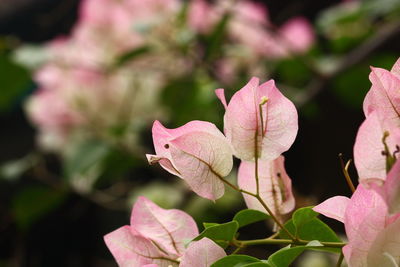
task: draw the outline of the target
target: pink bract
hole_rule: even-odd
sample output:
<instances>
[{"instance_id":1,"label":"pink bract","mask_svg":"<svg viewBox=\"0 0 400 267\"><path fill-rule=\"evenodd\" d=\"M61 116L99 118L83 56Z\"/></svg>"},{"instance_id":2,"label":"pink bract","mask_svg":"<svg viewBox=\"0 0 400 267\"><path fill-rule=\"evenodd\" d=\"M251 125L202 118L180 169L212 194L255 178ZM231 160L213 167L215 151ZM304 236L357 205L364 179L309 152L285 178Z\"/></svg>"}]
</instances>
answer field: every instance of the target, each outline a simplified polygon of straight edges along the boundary
<instances>
[{"instance_id":1,"label":"pink bract","mask_svg":"<svg viewBox=\"0 0 400 267\"><path fill-rule=\"evenodd\" d=\"M203 197L212 200L220 198L224 192L224 185L221 179L229 174L233 166L232 151L231 147L225 137L217 128L214 124L208 122L198 121L193 121L175 129L168 129L162 126L160 122L155 121L153 125L153 139L156 155L147 155L150 164L157 162L169 172L182 178L186 181L194 192Z\"/></svg>"},{"instance_id":2,"label":"pink bract","mask_svg":"<svg viewBox=\"0 0 400 267\"><path fill-rule=\"evenodd\" d=\"M386 169L386 156L381 153L385 150L383 139L385 132L389 133L389 136L385 139L391 154L396 150L396 145L400 144L400 128L394 127L382 118L382 114L377 111L374 111L368 115L366 119L360 127L358 131L354 147L354 159L359 177L359 181L364 184L367 184L373 182L380 184L386 179L387 170Z\"/></svg>"},{"instance_id":3,"label":"pink bract","mask_svg":"<svg viewBox=\"0 0 400 267\"><path fill-rule=\"evenodd\" d=\"M284 157L282 155L273 161L261 160L258 163L259 184L260 192L260 196L276 216L279 217L284 214L288 213L294 209L295 205L295 200L292 193L292 185L291 180L287 174L284 167ZM238 184L240 188L256 194L255 163L251 162L242 161L239 168L238 175ZM266 212L265 208L261 205L257 199L249 195L243 194L246 203L248 208Z\"/></svg>"},{"instance_id":4,"label":"pink bract","mask_svg":"<svg viewBox=\"0 0 400 267\"><path fill-rule=\"evenodd\" d=\"M192 239L198 235L197 225L191 216L182 211L173 209L171 210L166 210L159 207L149 200L143 197L139 197L133 208L131 218L131 227L135 229L140 234L154 241L166 251L172 254L182 255L185 250L183 241L187 241Z\"/></svg>"},{"instance_id":5,"label":"pink bract","mask_svg":"<svg viewBox=\"0 0 400 267\"><path fill-rule=\"evenodd\" d=\"M298 126L298 118L296 109L292 102L289 100L277 89L273 80L271 80L260 85L258 78L253 77L242 89L235 93L229 103L226 102L223 89L216 90L216 94L226 108L224 119L224 130L227 138L233 146L235 156L243 160L248 161L254 160L255 157L259 157L264 160L273 160L290 148L297 134Z\"/></svg>"},{"instance_id":6,"label":"pink bract","mask_svg":"<svg viewBox=\"0 0 400 267\"><path fill-rule=\"evenodd\" d=\"M211 240L207 238L202 238L201 240L190 243L186 251L183 256L179 267L209 267L213 263L221 258L225 257L226 255L225 251L219 246Z\"/></svg>"},{"instance_id":7,"label":"pink bract","mask_svg":"<svg viewBox=\"0 0 400 267\"><path fill-rule=\"evenodd\" d=\"M109 249L120 266L141 266L147 264L155 264L159 266L177 266L177 259L185 255L185 249L184 244L194 238L199 234L196 224L192 217L180 210L167 210L163 209L144 197L139 197L132 210L131 221L131 225L122 227L106 235L104 239Z\"/></svg>"},{"instance_id":8,"label":"pink bract","mask_svg":"<svg viewBox=\"0 0 400 267\"><path fill-rule=\"evenodd\" d=\"M314 210L328 217L344 221L345 228L349 241L347 245L342 249L347 262L350 267L377 266L397 266L389 264L397 263L400 256L400 236L397 232L399 231L400 223L398 216L394 217L389 216L387 206L383 197L384 192L378 192L381 188L375 186L375 190L367 189L360 184L349 201L344 197L335 197L329 199L315 207Z\"/></svg>"},{"instance_id":9,"label":"pink bract","mask_svg":"<svg viewBox=\"0 0 400 267\"><path fill-rule=\"evenodd\" d=\"M279 30L282 45L285 46L286 45L288 51L294 53L303 53L308 51L315 41L315 37L314 32L312 26L308 21L308 20L303 17L295 17L286 22Z\"/></svg>"}]
</instances>

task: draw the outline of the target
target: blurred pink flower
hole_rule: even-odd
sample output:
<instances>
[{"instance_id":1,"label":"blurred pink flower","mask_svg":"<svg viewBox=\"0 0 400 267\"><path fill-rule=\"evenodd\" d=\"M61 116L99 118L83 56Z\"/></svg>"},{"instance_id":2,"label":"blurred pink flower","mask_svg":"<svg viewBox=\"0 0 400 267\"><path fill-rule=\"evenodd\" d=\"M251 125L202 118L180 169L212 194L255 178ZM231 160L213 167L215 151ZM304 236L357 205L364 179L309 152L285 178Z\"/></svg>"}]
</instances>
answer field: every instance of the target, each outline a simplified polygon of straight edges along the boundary
<instances>
[{"instance_id":1,"label":"blurred pink flower","mask_svg":"<svg viewBox=\"0 0 400 267\"><path fill-rule=\"evenodd\" d=\"M311 25L308 20L303 17L295 17L286 22L285 24L280 27L279 32L281 41L284 47L286 46L289 53L297 53L299 54L307 52L314 43L315 41L315 37L313 29Z\"/></svg>"}]
</instances>

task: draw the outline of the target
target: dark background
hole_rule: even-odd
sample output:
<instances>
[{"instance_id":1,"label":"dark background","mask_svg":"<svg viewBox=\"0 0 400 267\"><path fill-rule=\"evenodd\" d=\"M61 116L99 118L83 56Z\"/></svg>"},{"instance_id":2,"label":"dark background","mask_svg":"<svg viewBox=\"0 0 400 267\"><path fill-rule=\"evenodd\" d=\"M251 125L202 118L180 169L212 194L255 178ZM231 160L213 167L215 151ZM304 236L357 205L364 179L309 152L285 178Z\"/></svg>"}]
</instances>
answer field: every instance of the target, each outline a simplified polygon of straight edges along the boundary
<instances>
[{"instance_id":1,"label":"dark background","mask_svg":"<svg viewBox=\"0 0 400 267\"><path fill-rule=\"evenodd\" d=\"M9 266L3 259L11 259L12 266L116 266L102 240L103 235L127 222L127 213L110 211L96 205L76 195L71 195L62 206L36 223L30 230L25 232L17 230L8 208L11 197L17 188L32 182L28 179L24 179L17 183L0 183L0 266ZM342 175L338 157L338 153L343 153L347 159L352 157L352 149L358 128L364 118L361 105L356 107L347 104L331 90L331 84L327 83L313 101L319 111L312 116L305 115L306 109L300 109L299 131L296 141L290 150L286 153L286 167L300 200L304 199L305 203L322 200L335 195L350 195L349 190ZM78 0L2 0L0 4L0 35L15 36L22 42L42 43L62 34L68 34L77 17ZM35 147L35 131L28 121L21 107L22 99L11 110L0 114L0 162L24 156ZM320 11L339 1L298 1L262 1L267 4L271 21L278 25L290 17L301 14L313 21ZM378 49L387 52L399 54L399 36L395 36ZM53 168L57 168L57 160L49 158ZM342 226L332 223L334 229L342 231ZM353 165L351 170L352 178L357 177ZM369 65L368 58L360 64ZM369 79L365 76L365 83ZM150 136L150 128L147 132Z\"/></svg>"}]
</instances>

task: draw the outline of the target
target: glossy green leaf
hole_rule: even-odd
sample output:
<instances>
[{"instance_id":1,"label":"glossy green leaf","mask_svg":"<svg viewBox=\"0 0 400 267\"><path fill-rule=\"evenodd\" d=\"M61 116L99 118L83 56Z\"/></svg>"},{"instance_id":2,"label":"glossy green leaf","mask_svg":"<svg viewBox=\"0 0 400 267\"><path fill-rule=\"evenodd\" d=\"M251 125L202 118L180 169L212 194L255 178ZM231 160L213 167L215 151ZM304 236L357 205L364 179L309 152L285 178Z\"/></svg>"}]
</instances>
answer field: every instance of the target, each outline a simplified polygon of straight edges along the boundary
<instances>
[{"instance_id":1,"label":"glossy green leaf","mask_svg":"<svg viewBox=\"0 0 400 267\"><path fill-rule=\"evenodd\" d=\"M292 248L286 247L281 249L271 255L268 259L268 263L273 267L288 267L302 252L306 249L305 246L299 246L297 247L290 247Z\"/></svg>"},{"instance_id":2,"label":"glossy green leaf","mask_svg":"<svg viewBox=\"0 0 400 267\"><path fill-rule=\"evenodd\" d=\"M255 262L257 263L252 263L241 266L243 267L270 267L272 266L268 263L264 262Z\"/></svg>"},{"instance_id":3,"label":"glossy green leaf","mask_svg":"<svg viewBox=\"0 0 400 267\"><path fill-rule=\"evenodd\" d=\"M239 228L256 222L265 220L271 217L267 214L257 210L250 209L246 209L240 211L234 216L233 221L237 221L239 225Z\"/></svg>"},{"instance_id":4,"label":"glossy green leaf","mask_svg":"<svg viewBox=\"0 0 400 267\"><path fill-rule=\"evenodd\" d=\"M258 259L247 255L237 255L233 254L220 259L211 265L211 267L224 267L228 266L237 267L247 266L247 264L253 263L257 263L262 262Z\"/></svg>"},{"instance_id":5,"label":"glossy green leaf","mask_svg":"<svg viewBox=\"0 0 400 267\"><path fill-rule=\"evenodd\" d=\"M317 240L321 242L341 242L341 241L333 230L327 225L316 217L317 214L308 207L299 209L295 212L290 220L285 223L285 228L291 233L300 239L305 240ZM334 252L340 252L340 248L334 248L322 247L316 249L321 250L326 250ZM287 239L291 238L282 230L280 230L279 235L282 238Z\"/></svg>"},{"instance_id":6,"label":"glossy green leaf","mask_svg":"<svg viewBox=\"0 0 400 267\"><path fill-rule=\"evenodd\" d=\"M192 240L196 241L202 239L203 237L207 237L211 239L217 243L219 245L224 248L228 245L228 241L232 240L237 232L239 226L238 222L234 221L226 223L215 225L216 226L211 226L207 228L202 232L197 237Z\"/></svg>"},{"instance_id":7,"label":"glossy green leaf","mask_svg":"<svg viewBox=\"0 0 400 267\"><path fill-rule=\"evenodd\" d=\"M206 229L212 226L219 225L218 223L211 223L203 222L204 229L205 227Z\"/></svg>"}]
</instances>

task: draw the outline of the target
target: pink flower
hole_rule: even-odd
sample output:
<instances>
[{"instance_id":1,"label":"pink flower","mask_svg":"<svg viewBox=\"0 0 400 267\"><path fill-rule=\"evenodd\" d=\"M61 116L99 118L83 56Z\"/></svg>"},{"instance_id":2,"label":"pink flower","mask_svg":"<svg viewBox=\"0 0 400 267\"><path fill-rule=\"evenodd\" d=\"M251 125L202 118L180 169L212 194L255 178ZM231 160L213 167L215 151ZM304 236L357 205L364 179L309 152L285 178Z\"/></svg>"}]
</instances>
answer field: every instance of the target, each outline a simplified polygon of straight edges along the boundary
<instances>
[{"instance_id":1,"label":"pink flower","mask_svg":"<svg viewBox=\"0 0 400 267\"><path fill-rule=\"evenodd\" d=\"M188 23L189 27L195 31L202 33L207 33L211 30L217 19L217 15L214 8L204 0L193 0L188 3L189 4L188 9ZM204 18L207 17L207 19Z\"/></svg>"},{"instance_id":2,"label":"pink flower","mask_svg":"<svg viewBox=\"0 0 400 267\"><path fill-rule=\"evenodd\" d=\"M273 161L261 160L258 163L259 185L261 197L275 215L279 217L284 214L288 213L294 209L295 205L295 200L292 193L291 180L287 174L284 167L284 157L282 155ZM240 188L251 192L255 194L256 192L255 163L253 162L242 161L239 168L238 175L238 184ZM243 196L248 208L259 210L265 213L265 208L261 205L257 199L244 193Z\"/></svg>"},{"instance_id":3,"label":"pink flower","mask_svg":"<svg viewBox=\"0 0 400 267\"><path fill-rule=\"evenodd\" d=\"M381 188L377 186L374 186L373 189L377 190L378 194L379 192L385 200L388 206L389 212L389 214L393 214L400 213L400 160L397 160L396 162L391 169L387 176L386 180L384 184Z\"/></svg>"},{"instance_id":4,"label":"pink flower","mask_svg":"<svg viewBox=\"0 0 400 267\"><path fill-rule=\"evenodd\" d=\"M260 85L258 78L253 77L243 88L234 94L228 105L226 102L223 89L217 89L216 93L226 109L224 117L224 130L227 138L233 146L235 156L245 161L253 161L255 157L259 157L264 160L273 160L290 148L297 134L298 126L298 118L296 109L292 102L289 100L277 89L273 80L271 80Z\"/></svg>"},{"instance_id":5,"label":"pink flower","mask_svg":"<svg viewBox=\"0 0 400 267\"><path fill-rule=\"evenodd\" d=\"M364 102L364 111L366 119L359 129L354 148L354 155L355 163L361 182L378 181L385 181L387 171L386 160L386 155L382 154L385 149L383 142L384 135L389 134L385 141L391 155L395 152L400 144L400 94L398 93L400 86L400 59L395 64L390 72L386 70L378 68L372 68L370 79L372 83L372 87L366 96Z\"/></svg>"},{"instance_id":6,"label":"pink flower","mask_svg":"<svg viewBox=\"0 0 400 267\"><path fill-rule=\"evenodd\" d=\"M176 129L166 129L160 122L155 121L152 128L153 139L156 155L147 155L150 164L158 162L166 170L175 175L184 179L195 193L205 198L212 200L220 198L224 192L224 185L221 179L229 174L233 166L232 151L231 147L223 134L217 128L214 124L202 121L192 121Z\"/></svg>"},{"instance_id":7,"label":"pink flower","mask_svg":"<svg viewBox=\"0 0 400 267\"><path fill-rule=\"evenodd\" d=\"M207 238L204 238L199 241L190 243L189 247L185 250L184 243L191 240L199 234L196 224L192 217L184 212L179 210L166 210L159 207L149 200L143 197L139 197L133 208L131 218L131 225L122 227L104 236L105 242L111 252L116 260L119 266L123 267L156 266L177 266L182 258L181 267L198 266L207 266L206 263L210 264L226 255L223 249ZM196 253L203 252L202 258Z\"/></svg>"},{"instance_id":8,"label":"pink flower","mask_svg":"<svg viewBox=\"0 0 400 267\"><path fill-rule=\"evenodd\" d=\"M315 207L314 210L328 217L336 219L344 223L347 236L348 236L348 244L342 249L347 262L350 267L379 266L398 266L400 257L400 235L398 234L400 229L400 221L399 216L389 216L387 205L382 197L382 193L377 192L378 188L375 190L370 190L365 188L360 184L351 199L344 197L334 197L327 200Z\"/></svg>"},{"instance_id":9,"label":"pink flower","mask_svg":"<svg viewBox=\"0 0 400 267\"><path fill-rule=\"evenodd\" d=\"M368 184L374 182L381 185L386 178L387 172L386 157L383 153L385 150L383 139L385 132L389 133L389 135L385 141L392 155L397 148L395 147L400 144L400 128L391 126L388 121L382 118L382 115L377 111L370 113L360 127L358 131L354 147L354 156L355 164L359 177L359 181L364 184Z\"/></svg>"},{"instance_id":10,"label":"pink flower","mask_svg":"<svg viewBox=\"0 0 400 267\"><path fill-rule=\"evenodd\" d=\"M315 37L313 29L310 23L305 18L301 17L295 17L286 22L279 30L282 45L287 47L287 51L295 53L303 53L308 51L315 41Z\"/></svg>"}]
</instances>

